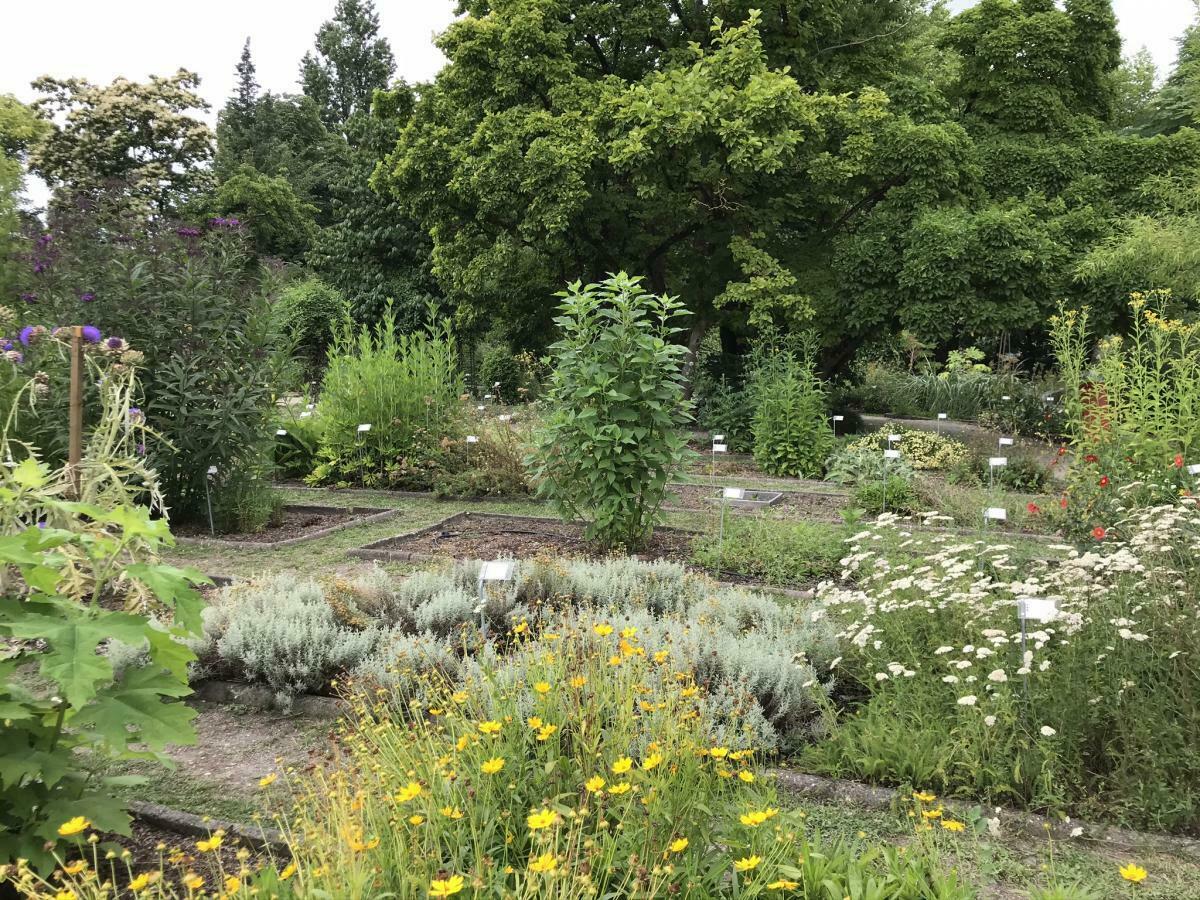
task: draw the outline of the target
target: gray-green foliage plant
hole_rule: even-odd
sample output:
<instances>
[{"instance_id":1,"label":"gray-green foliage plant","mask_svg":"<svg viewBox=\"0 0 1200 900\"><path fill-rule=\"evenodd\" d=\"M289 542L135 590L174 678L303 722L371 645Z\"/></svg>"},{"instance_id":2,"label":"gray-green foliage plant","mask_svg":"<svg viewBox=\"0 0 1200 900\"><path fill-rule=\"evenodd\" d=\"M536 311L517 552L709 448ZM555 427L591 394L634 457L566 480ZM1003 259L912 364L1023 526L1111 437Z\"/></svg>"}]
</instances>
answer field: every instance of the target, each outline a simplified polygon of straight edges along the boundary
<instances>
[{"instance_id":1,"label":"gray-green foliage plant","mask_svg":"<svg viewBox=\"0 0 1200 900\"><path fill-rule=\"evenodd\" d=\"M639 547L648 540L659 515L669 475L683 466L688 456L683 428L691 421L691 404L685 397L681 360L687 349L669 341L679 330L670 323L687 312L676 299L644 292L639 279L620 272L597 284L572 283L562 294L561 315L555 319L563 335L551 348L555 365L548 395L549 416L535 435L530 461L541 495L549 499L562 516L586 521L586 537L603 546Z\"/></svg>"},{"instance_id":2,"label":"gray-green foliage plant","mask_svg":"<svg viewBox=\"0 0 1200 900\"><path fill-rule=\"evenodd\" d=\"M767 351L756 361L750 384L750 392L754 405L752 424L754 440L753 452L756 463L770 474L793 477L820 477L825 461L833 448L834 440L828 416L824 386L816 374L811 348L794 349L781 347Z\"/></svg>"}]
</instances>

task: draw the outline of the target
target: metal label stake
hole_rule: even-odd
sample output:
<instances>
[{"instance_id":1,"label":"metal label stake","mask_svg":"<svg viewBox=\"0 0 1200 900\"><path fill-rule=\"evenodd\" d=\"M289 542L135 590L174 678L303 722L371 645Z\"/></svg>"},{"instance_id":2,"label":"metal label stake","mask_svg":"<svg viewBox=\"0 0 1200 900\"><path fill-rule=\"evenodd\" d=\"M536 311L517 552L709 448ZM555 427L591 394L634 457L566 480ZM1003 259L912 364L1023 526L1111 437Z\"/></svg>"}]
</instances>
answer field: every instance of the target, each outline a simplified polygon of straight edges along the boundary
<instances>
[{"instance_id":1,"label":"metal label stake","mask_svg":"<svg viewBox=\"0 0 1200 900\"><path fill-rule=\"evenodd\" d=\"M212 508L210 487L210 483L217 474L218 470L215 465L209 467L206 473L205 485L207 510L210 529L210 536L215 536L215 529Z\"/></svg>"},{"instance_id":2,"label":"metal label stake","mask_svg":"<svg viewBox=\"0 0 1200 900\"><path fill-rule=\"evenodd\" d=\"M486 640L487 636L486 605L487 605L486 586L488 582L506 582L512 580L515 564L514 560L495 560L482 563L478 581L478 594L479 602L475 611L480 617L481 636Z\"/></svg>"}]
</instances>

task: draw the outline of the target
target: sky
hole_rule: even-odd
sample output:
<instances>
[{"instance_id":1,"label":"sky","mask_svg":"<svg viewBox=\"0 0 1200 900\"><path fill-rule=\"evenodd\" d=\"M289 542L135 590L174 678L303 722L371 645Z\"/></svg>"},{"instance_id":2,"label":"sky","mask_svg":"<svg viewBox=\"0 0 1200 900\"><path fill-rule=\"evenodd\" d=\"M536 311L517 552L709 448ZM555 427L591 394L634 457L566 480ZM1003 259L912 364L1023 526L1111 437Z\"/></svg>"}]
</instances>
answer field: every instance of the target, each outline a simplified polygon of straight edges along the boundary
<instances>
[{"instance_id":1,"label":"sky","mask_svg":"<svg viewBox=\"0 0 1200 900\"><path fill-rule=\"evenodd\" d=\"M206 0L200 4L157 0L40 0L36 2L3 1L3 30L10 37L0 57L0 93L10 93L27 102L35 97L28 83L42 74L83 78L102 84L122 75L135 80L185 67L201 75L200 93L212 106L208 116L211 123L233 88L235 66L245 39L249 36L260 86L276 92L296 92L300 58L312 46L316 30L332 13L335 0ZM390 41L397 63L397 75L411 82L431 79L445 61L431 39L453 19L454 0L376 0L383 34ZM1169 71L1175 57L1175 41L1195 15L1195 0L1113 0L1128 55L1145 46L1152 52L1161 75ZM44 186L30 184L29 201L37 206L44 202ZM972 5L973 0L950 0L955 11Z\"/></svg>"}]
</instances>

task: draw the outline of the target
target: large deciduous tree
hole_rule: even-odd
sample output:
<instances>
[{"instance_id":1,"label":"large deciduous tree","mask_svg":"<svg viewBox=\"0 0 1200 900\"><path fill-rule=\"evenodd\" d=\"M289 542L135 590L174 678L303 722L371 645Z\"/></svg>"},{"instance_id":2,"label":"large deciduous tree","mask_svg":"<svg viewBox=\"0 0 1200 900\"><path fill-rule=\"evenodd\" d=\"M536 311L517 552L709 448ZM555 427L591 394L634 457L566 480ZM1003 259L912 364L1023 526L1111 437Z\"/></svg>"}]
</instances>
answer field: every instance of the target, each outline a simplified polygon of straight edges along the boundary
<instances>
[{"instance_id":1,"label":"large deciduous tree","mask_svg":"<svg viewBox=\"0 0 1200 900\"><path fill-rule=\"evenodd\" d=\"M385 89L395 70L395 61L388 42L379 35L379 19L372 0L338 0L333 18L322 25L316 36L315 52L308 52L301 62L301 81L304 94L314 100L318 106L323 121L330 129L341 129L354 115L368 111L374 90Z\"/></svg>"}]
</instances>

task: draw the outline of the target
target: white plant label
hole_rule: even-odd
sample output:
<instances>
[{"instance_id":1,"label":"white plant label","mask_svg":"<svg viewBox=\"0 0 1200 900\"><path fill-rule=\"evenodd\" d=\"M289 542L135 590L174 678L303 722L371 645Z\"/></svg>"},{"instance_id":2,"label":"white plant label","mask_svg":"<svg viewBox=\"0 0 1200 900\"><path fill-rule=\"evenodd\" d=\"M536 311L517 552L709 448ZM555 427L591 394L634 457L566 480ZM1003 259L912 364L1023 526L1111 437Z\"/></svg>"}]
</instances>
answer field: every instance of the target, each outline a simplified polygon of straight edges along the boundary
<instances>
[{"instance_id":1,"label":"white plant label","mask_svg":"<svg viewBox=\"0 0 1200 900\"><path fill-rule=\"evenodd\" d=\"M1195 464L1187 466L1187 471L1189 475L1200 475L1200 464Z\"/></svg>"},{"instance_id":2,"label":"white plant label","mask_svg":"<svg viewBox=\"0 0 1200 900\"><path fill-rule=\"evenodd\" d=\"M279 429L275 432L277 436L285 436L289 433L283 428Z\"/></svg>"},{"instance_id":3,"label":"white plant label","mask_svg":"<svg viewBox=\"0 0 1200 900\"><path fill-rule=\"evenodd\" d=\"M495 560L484 562L481 567L480 576L480 582L497 581L509 581L512 577L515 563L511 560Z\"/></svg>"},{"instance_id":4,"label":"white plant label","mask_svg":"<svg viewBox=\"0 0 1200 900\"><path fill-rule=\"evenodd\" d=\"M998 446L1014 446L1014 439L1010 437L1001 437L998 441Z\"/></svg>"},{"instance_id":5,"label":"white plant label","mask_svg":"<svg viewBox=\"0 0 1200 900\"><path fill-rule=\"evenodd\" d=\"M884 459L901 459L901 454L898 449L884 449Z\"/></svg>"},{"instance_id":6,"label":"white plant label","mask_svg":"<svg viewBox=\"0 0 1200 900\"><path fill-rule=\"evenodd\" d=\"M315 409L315 404L311 403L307 403L309 404L306 404L306 409L310 411L314 409Z\"/></svg>"},{"instance_id":7,"label":"white plant label","mask_svg":"<svg viewBox=\"0 0 1200 900\"><path fill-rule=\"evenodd\" d=\"M498 421L503 422L509 422L512 418L512 414L502 414L497 417Z\"/></svg>"},{"instance_id":8,"label":"white plant label","mask_svg":"<svg viewBox=\"0 0 1200 900\"><path fill-rule=\"evenodd\" d=\"M937 415L937 419L940 420L947 420L948 418L948 414L946 413L938 413Z\"/></svg>"},{"instance_id":9,"label":"white plant label","mask_svg":"<svg viewBox=\"0 0 1200 900\"><path fill-rule=\"evenodd\" d=\"M712 439L713 443L717 443L724 442L726 437L723 433L718 435L713 435Z\"/></svg>"},{"instance_id":10,"label":"white plant label","mask_svg":"<svg viewBox=\"0 0 1200 900\"><path fill-rule=\"evenodd\" d=\"M357 429L358 433L363 433L370 432L373 426L369 423L358 424Z\"/></svg>"},{"instance_id":11,"label":"white plant label","mask_svg":"<svg viewBox=\"0 0 1200 900\"><path fill-rule=\"evenodd\" d=\"M713 444L712 451L715 453L723 453L727 452L727 445L722 443Z\"/></svg>"},{"instance_id":12,"label":"white plant label","mask_svg":"<svg viewBox=\"0 0 1200 900\"><path fill-rule=\"evenodd\" d=\"M478 436L474 435L466 435L466 443L478 443Z\"/></svg>"},{"instance_id":13,"label":"white plant label","mask_svg":"<svg viewBox=\"0 0 1200 900\"><path fill-rule=\"evenodd\" d=\"M483 405L478 405L477 407L477 411L485 411L486 407Z\"/></svg>"},{"instance_id":14,"label":"white plant label","mask_svg":"<svg viewBox=\"0 0 1200 900\"><path fill-rule=\"evenodd\" d=\"M1009 401L1012 399L1011 396L1007 395L1002 395L1001 400L1004 401Z\"/></svg>"},{"instance_id":15,"label":"white plant label","mask_svg":"<svg viewBox=\"0 0 1200 900\"><path fill-rule=\"evenodd\" d=\"M1054 396L1050 394L1044 396L1044 402L1049 403L1054 403Z\"/></svg>"},{"instance_id":16,"label":"white plant label","mask_svg":"<svg viewBox=\"0 0 1200 900\"><path fill-rule=\"evenodd\" d=\"M301 412L299 418L306 418L311 417L312 414L311 411L305 411Z\"/></svg>"},{"instance_id":17,"label":"white plant label","mask_svg":"<svg viewBox=\"0 0 1200 900\"><path fill-rule=\"evenodd\" d=\"M833 422L843 422L845 417L842 415L835 415L831 418Z\"/></svg>"},{"instance_id":18,"label":"white plant label","mask_svg":"<svg viewBox=\"0 0 1200 900\"><path fill-rule=\"evenodd\" d=\"M989 466L993 468L1006 466L1008 463L1007 457L991 457L989 460Z\"/></svg>"},{"instance_id":19,"label":"white plant label","mask_svg":"<svg viewBox=\"0 0 1200 900\"><path fill-rule=\"evenodd\" d=\"M1055 598L1021 598L1017 600L1018 616L1023 619L1039 621L1043 623L1053 621L1057 616L1058 611Z\"/></svg>"},{"instance_id":20,"label":"white plant label","mask_svg":"<svg viewBox=\"0 0 1200 900\"><path fill-rule=\"evenodd\" d=\"M744 500L745 496L745 489L736 487L725 487L723 490L723 498L730 500Z\"/></svg>"},{"instance_id":21,"label":"white plant label","mask_svg":"<svg viewBox=\"0 0 1200 900\"><path fill-rule=\"evenodd\" d=\"M902 439L902 435L898 434L888 434L888 442L893 443L900 442Z\"/></svg>"},{"instance_id":22,"label":"white plant label","mask_svg":"<svg viewBox=\"0 0 1200 900\"><path fill-rule=\"evenodd\" d=\"M1002 521L1007 521L1007 512L1005 508L991 507L984 510L984 518L987 520Z\"/></svg>"},{"instance_id":23,"label":"white plant label","mask_svg":"<svg viewBox=\"0 0 1200 900\"><path fill-rule=\"evenodd\" d=\"M493 384L493 388L497 390L500 386L502 384L498 381Z\"/></svg>"},{"instance_id":24,"label":"white plant label","mask_svg":"<svg viewBox=\"0 0 1200 900\"><path fill-rule=\"evenodd\" d=\"M484 395L484 399L487 400L493 399L493 395L489 393Z\"/></svg>"},{"instance_id":25,"label":"white plant label","mask_svg":"<svg viewBox=\"0 0 1200 900\"><path fill-rule=\"evenodd\" d=\"M207 476L214 476L218 473L218 469L216 465L208 467L207 472Z\"/></svg>"}]
</instances>

